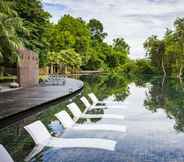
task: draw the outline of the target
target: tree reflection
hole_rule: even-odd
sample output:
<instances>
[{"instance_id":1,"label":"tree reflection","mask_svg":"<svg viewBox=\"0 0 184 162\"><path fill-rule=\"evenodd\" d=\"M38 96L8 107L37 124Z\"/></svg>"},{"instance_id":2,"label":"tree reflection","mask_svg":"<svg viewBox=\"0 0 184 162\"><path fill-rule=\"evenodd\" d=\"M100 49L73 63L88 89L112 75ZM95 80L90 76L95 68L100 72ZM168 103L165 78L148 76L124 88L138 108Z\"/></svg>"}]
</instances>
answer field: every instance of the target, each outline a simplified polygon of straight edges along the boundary
<instances>
[{"instance_id":1,"label":"tree reflection","mask_svg":"<svg viewBox=\"0 0 184 162\"><path fill-rule=\"evenodd\" d=\"M83 94L82 95L86 96L89 100L90 102L90 100L87 94L93 92L97 95L100 100L102 100L110 96L113 96L114 100L117 101L124 101L127 96L129 95L129 91L128 84L130 83L130 79L127 78L127 77L112 73L107 75L103 75L97 76L99 75L87 76L81 76L80 80L81 79L84 83L85 87L83 90ZM102 109L94 109L87 112L90 114L104 114L104 110ZM102 119L100 118L94 118L92 119L81 119L77 122L82 123L83 123L87 121L87 120L94 123ZM83 111L81 103L77 102L81 109Z\"/></svg>"},{"instance_id":2,"label":"tree reflection","mask_svg":"<svg viewBox=\"0 0 184 162\"><path fill-rule=\"evenodd\" d=\"M163 108L166 112L169 118L171 118L175 120L175 126L174 126L177 131L181 131L184 132L184 88L183 90L184 83L180 82L179 80L175 80L170 78L167 78L163 83L163 79L159 78L161 79L153 80L152 81L152 86L149 91L148 95L147 93L147 98L144 103L147 109L152 110L150 111L156 112L158 108Z\"/></svg>"},{"instance_id":3,"label":"tree reflection","mask_svg":"<svg viewBox=\"0 0 184 162\"><path fill-rule=\"evenodd\" d=\"M85 85L84 94L87 95L87 93L93 92L97 95L100 100L102 100L108 97L113 95L115 99L115 101L124 101L125 99L129 94L129 90L128 85L131 81L127 77L116 74L108 74L110 75L98 76L87 76L80 78L84 81Z\"/></svg>"}]
</instances>

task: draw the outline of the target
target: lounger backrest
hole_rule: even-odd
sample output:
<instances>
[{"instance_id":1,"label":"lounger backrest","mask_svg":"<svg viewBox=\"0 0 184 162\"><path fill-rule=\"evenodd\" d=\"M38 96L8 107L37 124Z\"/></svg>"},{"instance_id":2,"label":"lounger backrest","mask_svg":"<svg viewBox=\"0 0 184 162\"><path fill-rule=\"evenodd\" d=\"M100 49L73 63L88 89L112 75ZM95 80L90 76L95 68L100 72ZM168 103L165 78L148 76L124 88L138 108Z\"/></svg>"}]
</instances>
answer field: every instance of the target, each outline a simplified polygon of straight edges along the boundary
<instances>
[{"instance_id":1,"label":"lounger backrest","mask_svg":"<svg viewBox=\"0 0 184 162\"><path fill-rule=\"evenodd\" d=\"M88 95L90 99L91 99L93 103L98 103L98 98L93 94L95 93L89 93Z\"/></svg>"},{"instance_id":2,"label":"lounger backrest","mask_svg":"<svg viewBox=\"0 0 184 162\"><path fill-rule=\"evenodd\" d=\"M83 97L80 98L80 99L86 107L87 108L91 107L91 105L87 99L87 98L83 96Z\"/></svg>"},{"instance_id":3,"label":"lounger backrest","mask_svg":"<svg viewBox=\"0 0 184 162\"><path fill-rule=\"evenodd\" d=\"M80 109L76 103L70 103L72 104L68 104L67 106L74 116L75 117L79 118L80 117L82 113Z\"/></svg>"},{"instance_id":4,"label":"lounger backrest","mask_svg":"<svg viewBox=\"0 0 184 162\"><path fill-rule=\"evenodd\" d=\"M46 141L50 138L51 138L51 136L47 129L41 121L36 121L24 127L26 130L31 136L36 144L45 144Z\"/></svg>"},{"instance_id":5,"label":"lounger backrest","mask_svg":"<svg viewBox=\"0 0 184 162\"><path fill-rule=\"evenodd\" d=\"M7 151L3 146L3 145L0 144L0 162L14 162L10 155Z\"/></svg>"},{"instance_id":6,"label":"lounger backrest","mask_svg":"<svg viewBox=\"0 0 184 162\"><path fill-rule=\"evenodd\" d=\"M62 111L56 114L55 115L59 121L60 121L64 128L71 128L75 123L68 113L66 111Z\"/></svg>"}]
</instances>

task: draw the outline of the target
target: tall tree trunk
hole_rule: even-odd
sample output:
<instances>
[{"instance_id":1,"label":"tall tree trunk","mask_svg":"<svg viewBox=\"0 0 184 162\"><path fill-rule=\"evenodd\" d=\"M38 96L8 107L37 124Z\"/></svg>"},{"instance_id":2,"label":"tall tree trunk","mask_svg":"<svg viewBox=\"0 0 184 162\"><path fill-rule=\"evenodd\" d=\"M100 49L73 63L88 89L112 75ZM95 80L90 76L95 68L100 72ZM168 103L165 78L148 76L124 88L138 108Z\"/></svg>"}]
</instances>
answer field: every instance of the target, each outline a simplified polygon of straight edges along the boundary
<instances>
[{"instance_id":1,"label":"tall tree trunk","mask_svg":"<svg viewBox=\"0 0 184 162\"><path fill-rule=\"evenodd\" d=\"M164 64L164 61L162 57L162 63L161 61L162 68L164 75L165 78L166 76L166 72Z\"/></svg>"},{"instance_id":2,"label":"tall tree trunk","mask_svg":"<svg viewBox=\"0 0 184 162\"><path fill-rule=\"evenodd\" d=\"M179 80L182 76L183 72L183 65L181 64L178 75L177 74L177 78L179 78Z\"/></svg>"},{"instance_id":3,"label":"tall tree trunk","mask_svg":"<svg viewBox=\"0 0 184 162\"><path fill-rule=\"evenodd\" d=\"M162 91L164 89L165 79L166 81L166 76L165 74L162 78Z\"/></svg>"}]
</instances>

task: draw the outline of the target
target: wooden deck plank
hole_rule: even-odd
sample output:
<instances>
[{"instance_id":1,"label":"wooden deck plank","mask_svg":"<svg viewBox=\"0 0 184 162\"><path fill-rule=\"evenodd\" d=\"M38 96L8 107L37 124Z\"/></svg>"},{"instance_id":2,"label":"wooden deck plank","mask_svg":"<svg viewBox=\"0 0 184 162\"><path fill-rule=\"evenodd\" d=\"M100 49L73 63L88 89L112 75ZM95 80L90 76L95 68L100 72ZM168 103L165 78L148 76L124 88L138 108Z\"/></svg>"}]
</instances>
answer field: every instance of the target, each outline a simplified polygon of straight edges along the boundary
<instances>
[{"instance_id":1,"label":"wooden deck plank","mask_svg":"<svg viewBox=\"0 0 184 162\"><path fill-rule=\"evenodd\" d=\"M30 88L19 89L14 91L11 91L0 93L0 120L2 119L30 109L34 107L34 108L43 104L54 101L54 100L59 99L76 91L80 90L83 86L83 82L81 81L68 78L65 78L65 84L61 86L41 86Z\"/></svg>"}]
</instances>

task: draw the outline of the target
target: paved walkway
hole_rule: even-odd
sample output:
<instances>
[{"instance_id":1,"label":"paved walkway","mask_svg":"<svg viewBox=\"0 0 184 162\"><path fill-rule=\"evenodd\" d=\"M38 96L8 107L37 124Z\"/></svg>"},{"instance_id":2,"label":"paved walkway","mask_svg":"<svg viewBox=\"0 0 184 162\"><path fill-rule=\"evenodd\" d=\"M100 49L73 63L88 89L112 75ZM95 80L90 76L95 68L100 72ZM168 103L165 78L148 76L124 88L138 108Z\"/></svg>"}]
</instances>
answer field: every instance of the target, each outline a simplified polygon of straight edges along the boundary
<instances>
[{"instance_id":1,"label":"paved walkway","mask_svg":"<svg viewBox=\"0 0 184 162\"><path fill-rule=\"evenodd\" d=\"M41 86L30 88L26 88L13 91L6 92L0 93L0 120L7 117L11 116L30 109L56 100L73 93L79 90L83 87L83 82L81 81L68 78L65 78L65 84L61 86Z\"/></svg>"}]
</instances>

